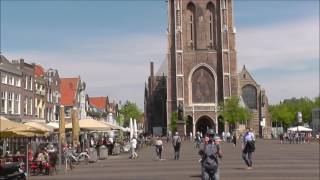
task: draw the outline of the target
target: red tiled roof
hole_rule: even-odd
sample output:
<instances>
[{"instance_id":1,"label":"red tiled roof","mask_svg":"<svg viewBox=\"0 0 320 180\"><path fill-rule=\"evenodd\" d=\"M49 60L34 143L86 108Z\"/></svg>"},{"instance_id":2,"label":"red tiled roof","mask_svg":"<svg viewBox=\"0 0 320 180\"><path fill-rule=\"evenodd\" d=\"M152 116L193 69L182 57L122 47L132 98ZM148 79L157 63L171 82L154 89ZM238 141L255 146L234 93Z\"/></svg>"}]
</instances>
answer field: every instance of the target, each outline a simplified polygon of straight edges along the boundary
<instances>
[{"instance_id":1,"label":"red tiled roof","mask_svg":"<svg viewBox=\"0 0 320 180\"><path fill-rule=\"evenodd\" d=\"M35 77L40 77L44 75L44 68L43 67L39 65L35 65Z\"/></svg>"},{"instance_id":2,"label":"red tiled roof","mask_svg":"<svg viewBox=\"0 0 320 180\"><path fill-rule=\"evenodd\" d=\"M107 97L89 97L89 100L90 104L91 104L102 110L105 110L107 106Z\"/></svg>"},{"instance_id":3,"label":"red tiled roof","mask_svg":"<svg viewBox=\"0 0 320 180\"><path fill-rule=\"evenodd\" d=\"M73 106L75 103L76 94L78 87L80 79L81 78L60 78L61 82L60 90L61 96L61 104L65 106Z\"/></svg>"}]
</instances>

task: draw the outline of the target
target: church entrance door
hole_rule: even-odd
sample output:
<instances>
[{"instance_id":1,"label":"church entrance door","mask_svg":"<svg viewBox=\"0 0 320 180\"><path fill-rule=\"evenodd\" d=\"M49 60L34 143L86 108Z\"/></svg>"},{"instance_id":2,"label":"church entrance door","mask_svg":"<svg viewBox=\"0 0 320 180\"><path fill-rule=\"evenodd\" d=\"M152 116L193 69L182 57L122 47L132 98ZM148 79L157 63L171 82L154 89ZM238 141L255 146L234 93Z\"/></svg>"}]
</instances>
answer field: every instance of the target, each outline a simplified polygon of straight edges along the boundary
<instances>
[{"instance_id":1,"label":"church entrance door","mask_svg":"<svg viewBox=\"0 0 320 180\"><path fill-rule=\"evenodd\" d=\"M196 124L196 131L202 133L203 137L205 135L208 129L214 129L215 131L215 126L213 121L210 117L206 116L203 116L199 118Z\"/></svg>"}]
</instances>

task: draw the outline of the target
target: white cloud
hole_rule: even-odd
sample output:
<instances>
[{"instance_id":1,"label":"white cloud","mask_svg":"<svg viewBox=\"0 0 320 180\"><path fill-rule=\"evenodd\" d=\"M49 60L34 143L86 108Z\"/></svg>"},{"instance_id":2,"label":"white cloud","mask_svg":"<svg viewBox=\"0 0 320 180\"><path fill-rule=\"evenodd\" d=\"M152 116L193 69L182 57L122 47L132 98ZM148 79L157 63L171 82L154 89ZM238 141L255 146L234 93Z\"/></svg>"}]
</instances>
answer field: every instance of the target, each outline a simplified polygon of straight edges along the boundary
<instances>
[{"instance_id":1,"label":"white cloud","mask_svg":"<svg viewBox=\"0 0 320 180\"><path fill-rule=\"evenodd\" d=\"M243 29L238 29L237 37L238 65L246 64L246 66L253 70L266 68L279 69L295 69L303 67L303 62L307 60L312 60L319 59L319 18L311 18L298 21L294 21L280 24L276 24L268 26Z\"/></svg>"},{"instance_id":2,"label":"white cloud","mask_svg":"<svg viewBox=\"0 0 320 180\"><path fill-rule=\"evenodd\" d=\"M136 102L142 109L144 94L144 84L149 74L149 61L153 60L156 64L160 64L163 60L165 56L166 44L166 37L147 35L133 35L126 36L95 39L85 40L80 42L68 43L65 51L55 52L53 49L48 52L31 50L27 50L18 52L8 51L3 54L10 59L24 58L29 63L33 62L40 64L46 68L54 68L59 70L60 77L72 77L80 75L83 80L87 83L87 90L90 96L109 96L110 100L123 101L128 100Z\"/></svg>"},{"instance_id":3,"label":"white cloud","mask_svg":"<svg viewBox=\"0 0 320 180\"><path fill-rule=\"evenodd\" d=\"M262 86L266 88L267 94L269 98L269 104L275 104L280 102L280 100L281 100L294 97L298 98L303 97L308 97L312 99L318 95L319 95L319 78L317 73L314 73L310 72L312 73L295 74L288 76L281 76L276 78L276 79L265 77L263 84L261 81Z\"/></svg>"},{"instance_id":4,"label":"white cloud","mask_svg":"<svg viewBox=\"0 0 320 180\"><path fill-rule=\"evenodd\" d=\"M13 51L3 52L9 59L24 58L28 62L35 62L42 65L47 68L51 67L58 69L61 77L81 76L87 83L87 90L90 96L109 96L111 100L122 101L129 100L137 102L141 109L143 108L143 102L144 84L149 74L149 60L155 61L155 66L160 66L165 57L166 49L166 34L160 36L135 34L123 36L106 37L81 40L77 42L69 42L65 43L65 50L59 51L52 49L48 52L29 49L17 52ZM263 27L258 27L247 29L238 29L237 38L237 46L239 70L244 63L250 71L255 71L256 75L261 70L265 71L269 69L286 70L291 73L283 74L281 77L273 79L268 76L259 76L258 83L266 89L271 103L276 103L285 98L305 96L313 97L318 95L319 79L318 80L319 71L318 69L312 72L301 74L296 73L306 68L305 61L312 61L318 68L319 52L319 24L318 19L307 19L303 21L291 22ZM162 66L160 74L164 71Z\"/></svg>"},{"instance_id":5,"label":"white cloud","mask_svg":"<svg viewBox=\"0 0 320 180\"><path fill-rule=\"evenodd\" d=\"M319 18L315 17L298 21L294 21L280 24L269 25L264 27L257 27L245 29L238 29L237 37L238 67L240 68L244 63L249 71L254 71L259 77L258 83L267 90L270 103L274 104L286 98L308 96L306 97L312 98L319 95Z\"/></svg>"}]
</instances>

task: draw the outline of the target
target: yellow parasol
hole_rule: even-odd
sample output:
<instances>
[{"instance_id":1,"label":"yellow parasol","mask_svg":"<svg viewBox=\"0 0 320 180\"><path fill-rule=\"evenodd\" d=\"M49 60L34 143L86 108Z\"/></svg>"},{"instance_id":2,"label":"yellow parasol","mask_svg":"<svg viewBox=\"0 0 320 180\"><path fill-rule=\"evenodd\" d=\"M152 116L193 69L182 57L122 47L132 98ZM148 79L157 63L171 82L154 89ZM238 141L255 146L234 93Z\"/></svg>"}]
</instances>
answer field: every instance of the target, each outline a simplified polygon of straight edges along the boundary
<instances>
[{"instance_id":1,"label":"yellow parasol","mask_svg":"<svg viewBox=\"0 0 320 180\"><path fill-rule=\"evenodd\" d=\"M82 119L84 120L79 120L79 123L80 129L90 130L97 131L108 131L112 129L112 127L111 126L100 121L99 121L92 119ZM72 123L67 123L69 124L66 124L65 128L68 129L72 129L73 127Z\"/></svg>"},{"instance_id":2,"label":"yellow parasol","mask_svg":"<svg viewBox=\"0 0 320 180\"><path fill-rule=\"evenodd\" d=\"M28 123L24 123L24 125L30 126L34 128L38 129L45 132L53 132L54 130L53 128L49 126L44 123L36 122L26 122Z\"/></svg>"},{"instance_id":3,"label":"yellow parasol","mask_svg":"<svg viewBox=\"0 0 320 180\"><path fill-rule=\"evenodd\" d=\"M0 116L0 136L1 138L12 137L28 137L39 136L43 136L47 135L47 131L46 131L39 129L20 123L9 120L6 118L2 116Z\"/></svg>"},{"instance_id":4,"label":"yellow parasol","mask_svg":"<svg viewBox=\"0 0 320 180\"><path fill-rule=\"evenodd\" d=\"M9 128L19 127L24 124L16 122L15 122L8 119L2 116L0 116L0 131L2 131Z\"/></svg>"}]
</instances>

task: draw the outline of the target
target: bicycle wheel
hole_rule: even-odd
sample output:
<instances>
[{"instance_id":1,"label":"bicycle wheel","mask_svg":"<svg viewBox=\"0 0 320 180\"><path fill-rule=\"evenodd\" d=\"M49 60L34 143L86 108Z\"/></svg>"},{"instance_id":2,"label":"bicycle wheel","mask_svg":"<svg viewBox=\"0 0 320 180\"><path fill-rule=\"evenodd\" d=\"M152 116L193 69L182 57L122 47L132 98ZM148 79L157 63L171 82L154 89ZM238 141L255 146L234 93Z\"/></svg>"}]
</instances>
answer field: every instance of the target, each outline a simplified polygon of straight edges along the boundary
<instances>
[{"instance_id":1,"label":"bicycle wheel","mask_svg":"<svg viewBox=\"0 0 320 180\"><path fill-rule=\"evenodd\" d=\"M85 162L83 163L88 164L89 160L87 156L82 154L82 155L79 156L79 163L81 162Z\"/></svg>"}]
</instances>

